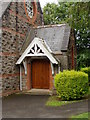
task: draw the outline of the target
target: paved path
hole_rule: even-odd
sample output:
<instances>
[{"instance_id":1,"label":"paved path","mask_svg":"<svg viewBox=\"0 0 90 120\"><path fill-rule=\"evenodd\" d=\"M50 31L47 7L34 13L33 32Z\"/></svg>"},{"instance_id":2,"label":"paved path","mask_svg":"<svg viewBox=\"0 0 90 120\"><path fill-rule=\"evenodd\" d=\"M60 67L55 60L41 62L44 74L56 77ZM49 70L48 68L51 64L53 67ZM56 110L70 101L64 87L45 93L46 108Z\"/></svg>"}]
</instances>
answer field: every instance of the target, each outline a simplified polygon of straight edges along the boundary
<instances>
[{"instance_id":1,"label":"paved path","mask_svg":"<svg viewBox=\"0 0 90 120\"><path fill-rule=\"evenodd\" d=\"M88 100L85 100L81 102L70 104L64 106L58 107L49 107L45 106L46 101L47 101L49 96L39 96L23 95L14 95L10 96L5 98L4 97L2 102L3 110L3 118L68 118L73 115L80 113L87 112L88 110Z\"/></svg>"}]
</instances>

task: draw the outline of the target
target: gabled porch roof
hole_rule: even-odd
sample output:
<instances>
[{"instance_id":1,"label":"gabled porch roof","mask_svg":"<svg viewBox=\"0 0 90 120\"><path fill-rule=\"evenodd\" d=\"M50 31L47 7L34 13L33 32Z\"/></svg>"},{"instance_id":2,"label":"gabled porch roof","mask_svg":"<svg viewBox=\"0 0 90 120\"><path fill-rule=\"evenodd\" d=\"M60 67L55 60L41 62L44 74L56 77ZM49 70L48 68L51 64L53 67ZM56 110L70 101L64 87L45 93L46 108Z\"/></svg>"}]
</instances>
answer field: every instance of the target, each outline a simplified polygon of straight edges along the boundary
<instances>
[{"instance_id":1,"label":"gabled porch roof","mask_svg":"<svg viewBox=\"0 0 90 120\"><path fill-rule=\"evenodd\" d=\"M29 45L21 56L16 63L17 65L22 63L23 60L27 57L32 56L30 57L34 56L38 57L41 56L45 56L52 62L50 63L57 64L59 63L57 61L51 53L52 52L49 47L45 42L45 41L39 38L35 37L31 43Z\"/></svg>"}]
</instances>

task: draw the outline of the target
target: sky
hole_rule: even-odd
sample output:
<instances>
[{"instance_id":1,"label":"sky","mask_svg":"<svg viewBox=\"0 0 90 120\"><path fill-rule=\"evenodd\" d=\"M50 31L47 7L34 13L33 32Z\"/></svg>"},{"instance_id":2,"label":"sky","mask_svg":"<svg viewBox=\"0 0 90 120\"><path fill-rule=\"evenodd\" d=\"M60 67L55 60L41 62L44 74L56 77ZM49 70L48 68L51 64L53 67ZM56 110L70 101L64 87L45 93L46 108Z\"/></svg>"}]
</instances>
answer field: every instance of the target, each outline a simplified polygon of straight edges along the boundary
<instances>
[{"instance_id":1,"label":"sky","mask_svg":"<svg viewBox=\"0 0 90 120\"><path fill-rule=\"evenodd\" d=\"M42 8L49 2L50 3L58 3L58 0L39 0Z\"/></svg>"}]
</instances>

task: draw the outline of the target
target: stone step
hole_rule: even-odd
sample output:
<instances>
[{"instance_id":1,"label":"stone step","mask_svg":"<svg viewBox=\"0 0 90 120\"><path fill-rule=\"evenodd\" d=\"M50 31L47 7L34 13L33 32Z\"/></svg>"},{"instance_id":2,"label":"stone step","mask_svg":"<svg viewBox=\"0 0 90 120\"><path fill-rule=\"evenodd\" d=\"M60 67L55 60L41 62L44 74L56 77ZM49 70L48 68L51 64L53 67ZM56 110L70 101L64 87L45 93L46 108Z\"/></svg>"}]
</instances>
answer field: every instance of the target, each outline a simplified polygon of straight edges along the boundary
<instances>
[{"instance_id":1,"label":"stone step","mask_svg":"<svg viewBox=\"0 0 90 120\"><path fill-rule=\"evenodd\" d=\"M37 95L52 95L52 91L45 89L32 89L28 91L24 91L20 92L20 94L24 94ZM18 92L17 94L19 94Z\"/></svg>"}]
</instances>

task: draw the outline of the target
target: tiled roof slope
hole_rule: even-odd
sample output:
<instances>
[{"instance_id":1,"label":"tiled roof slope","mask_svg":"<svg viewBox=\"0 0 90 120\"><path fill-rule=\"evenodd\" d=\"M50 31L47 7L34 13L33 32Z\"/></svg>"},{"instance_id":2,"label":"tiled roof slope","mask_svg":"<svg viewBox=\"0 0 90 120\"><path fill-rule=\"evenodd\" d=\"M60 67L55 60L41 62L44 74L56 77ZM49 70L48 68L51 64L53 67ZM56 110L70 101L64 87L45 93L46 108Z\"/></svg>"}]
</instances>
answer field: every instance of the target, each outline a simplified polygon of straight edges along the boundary
<instances>
[{"instance_id":1,"label":"tiled roof slope","mask_svg":"<svg viewBox=\"0 0 90 120\"><path fill-rule=\"evenodd\" d=\"M70 27L68 25L64 24L61 24L57 25L39 26L36 28L32 28L29 32L27 38L24 43L21 49L21 54L23 53L26 48L27 48L30 43L34 38L35 37L37 37L43 39L49 47L53 53L57 52L66 51L68 47L69 41L70 31Z\"/></svg>"},{"instance_id":2,"label":"tiled roof slope","mask_svg":"<svg viewBox=\"0 0 90 120\"><path fill-rule=\"evenodd\" d=\"M45 40L47 44L53 52L65 50L67 50L68 45L69 41L70 31L70 27L69 26L65 24L60 24L62 25L56 25L42 26L38 27L35 29L36 37L38 37Z\"/></svg>"}]
</instances>

